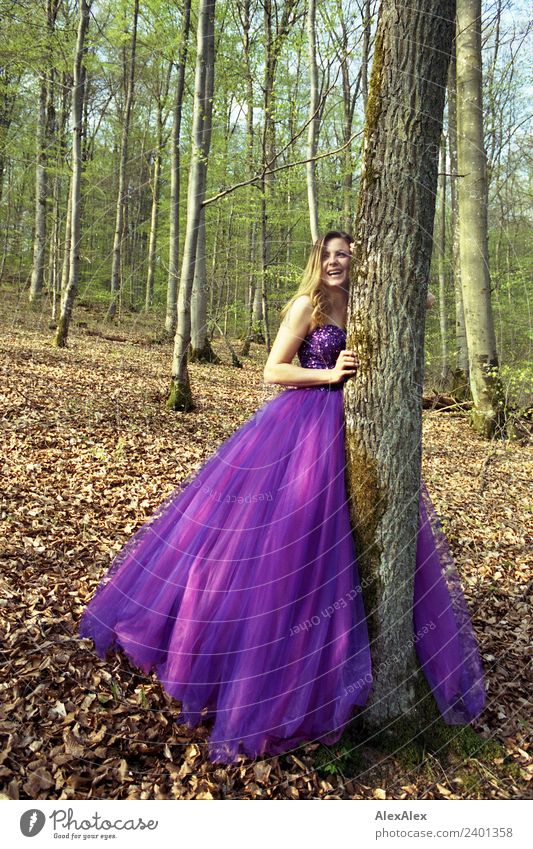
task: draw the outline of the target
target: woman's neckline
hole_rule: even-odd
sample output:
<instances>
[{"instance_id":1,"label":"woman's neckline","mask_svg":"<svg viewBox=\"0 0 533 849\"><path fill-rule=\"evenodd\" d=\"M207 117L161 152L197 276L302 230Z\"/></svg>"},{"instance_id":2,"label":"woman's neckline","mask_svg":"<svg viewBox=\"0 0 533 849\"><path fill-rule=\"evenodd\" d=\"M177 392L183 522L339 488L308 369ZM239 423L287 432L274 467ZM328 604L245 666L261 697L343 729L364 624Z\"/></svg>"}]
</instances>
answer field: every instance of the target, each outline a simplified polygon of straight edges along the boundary
<instances>
[{"instance_id":1,"label":"woman's neckline","mask_svg":"<svg viewBox=\"0 0 533 849\"><path fill-rule=\"evenodd\" d=\"M318 325L315 329L315 330L320 328L318 327L326 327L330 326L332 327L336 327L346 333L346 329L342 327L339 325L332 323L327 323L323 325Z\"/></svg>"},{"instance_id":2,"label":"woman's neckline","mask_svg":"<svg viewBox=\"0 0 533 849\"><path fill-rule=\"evenodd\" d=\"M327 323L323 325L318 325L314 330L309 332L306 336L305 339L307 339L311 337L315 332L326 327L334 327L338 329L345 335L346 335L346 330L339 325L334 324L330 323Z\"/></svg>"}]
</instances>

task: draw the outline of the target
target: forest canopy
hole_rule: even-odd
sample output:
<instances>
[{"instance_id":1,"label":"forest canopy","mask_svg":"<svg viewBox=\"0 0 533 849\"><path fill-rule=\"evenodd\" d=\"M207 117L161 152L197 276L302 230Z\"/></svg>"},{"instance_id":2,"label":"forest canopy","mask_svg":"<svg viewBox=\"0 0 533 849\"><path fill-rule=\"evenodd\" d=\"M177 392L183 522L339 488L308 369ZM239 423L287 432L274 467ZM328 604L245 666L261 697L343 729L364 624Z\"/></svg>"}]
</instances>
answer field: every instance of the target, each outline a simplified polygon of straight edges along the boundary
<instances>
[{"instance_id":1,"label":"forest canopy","mask_svg":"<svg viewBox=\"0 0 533 849\"><path fill-rule=\"evenodd\" d=\"M311 240L307 169L312 158L316 192L316 218L321 232L336 227L353 230L360 177L364 120L375 41L379 3L335 0L317 4L311 46L308 5L300 0L219 0L216 5L213 112L205 200L205 288L207 299L206 332L263 340L264 306L274 333L280 309L297 287ZM157 0L146 2L94 0L88 4L83 59L79 273L77 299L103 317L110 309L119 322L129 315L147 312L168 331L175 329L168 281L179 278L187 211L187 185L190 162L198 5ZM1 224L0 271L3 287L22 312L33 289L42 311L57 320L67 271L70 178L73 164L72 117L75 62L80 4L71 0L0 0L0 218ZM488 184L488 238L493 312L501 371L507 391L520 406L527 407L528 361L531 339L531 168L529 107L532 59L526 3L497 0L482 5L484 133ZM434 381L454 368L454 261L448 96L444 115L445 181L439 183L435 233L430 289L437 294L442 273L441 307L427 314L426 364ZM178 185L172 188L173 146L179 154ZM268 252L262 245L262 215L267 216ZM170 221L173 203L180 212L176 222Z\"/></svg>"}]
</instances>

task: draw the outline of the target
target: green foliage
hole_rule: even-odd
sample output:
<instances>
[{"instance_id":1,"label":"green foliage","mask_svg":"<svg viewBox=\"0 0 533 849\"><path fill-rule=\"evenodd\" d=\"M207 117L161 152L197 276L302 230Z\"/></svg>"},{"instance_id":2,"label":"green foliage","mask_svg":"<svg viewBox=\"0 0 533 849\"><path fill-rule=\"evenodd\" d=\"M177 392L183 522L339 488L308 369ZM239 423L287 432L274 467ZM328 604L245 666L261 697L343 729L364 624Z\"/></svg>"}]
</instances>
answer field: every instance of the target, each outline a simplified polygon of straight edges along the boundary
<instances>
[{"instance_id":1,"label":"green foliage","mask_svg":"<svg viewBox=\"0 0 533 849\"><path fill-rule=\"evenodd\" d=\"M0 159L4 167L0 213L0 267L5 280L24 294L32 268L36 138L39 88L43 75L51 80L51 139L48 162L46 293L50 297L53 229L58 216L56 270L62 266L71 159L69 97L77 24L77 5L60 2L53 32L46 27L45 4L22 0L16 4L0 0L0 49L5 60L0 71ZM533 252L527 199L532 177L531 162L524 154L527 137L522 120L526 109L527 78L517 53L510 64L510 51L520 33L502 39L496 65L492 65L495 32L490 22L484 49L487 68L487 150L499 152L490 163L489 232L490 263L498 352L507 400L523 410L531 403L529 394L531 334L531 272ZM130 130L122 259L120 321L129 313L137 316L144 307L152 195L153 162L157 136L157 103L162 104L163 136L160 206L152 313L163 324L168 278L172 109L176 83L176 62L181 41L181 5L167 0L150 0L140 15L134 103ZM80 282L78 296L100 309L108 308L117 186L133 8L131 0L93 2L87 42L87 122L83 138L82 225ZM276 156L267 212L270 255L266 277L270 324L275 333L280 309L297 289L310 244L305 168L308 110L307 42L304 5L300 4L295 22L280 45L273 108ZM250 43L246 54L238 6L228 0L217 0L217 44L213 131L208 173L208 197L261 174L263 166L263 89L265 66L264 20L261 5L251 4ZM229 331L243 335L248 325L248 292L251 281L262 285L261 196L259 179L230 192L206 207L207 245L207 280L210 316L227 314ZM325 3L317 32L320 81L326 98L322 108L318 153L324 155L343 144L344 104L340 61L343 27L347 33L347 66L352 95L361 66L362 26L358 4ZM320 229L344 226L343 179L346 161L343 152L317 160ZM193 5L181 132L180 250L185 226L194 80L196 3ZM438 305L426 315L426 376L431 384L442 371ZM445 305L451 366L455 366L450 206L448 202L446 261L448 280ZM362 161L360 136L356 136L350 150L353 183L351 211L355 215ZM368 116L370 126L377 118L381 55L378 44ZM251 175L247 132L247 72L252 76L253 133ZM361 131L365 121L361 92L354 105L352 132ZM492 145L499 126L508 127L509 145ZM512 92L507 84L510 66L513 70ZM429 288L439 291L434 278Z\"/></svg>"},{"instance_id":2,"label":"green foliage","mask_svg":"<svg viewBox=\"0 0 533 849\"><path fill-rule=\"evenodd\" d=\"M347 775L354 776L364 769L365 763L361 747L352 741L349 733L345 733L338 743L330 746L322 746L316 751L313 759L314 765L320 775L327 777L329 775Z\"/></svg>"},{"instance_id":3,"label":"green foliage","mask_svg":"<svg viewBox=\"0 0 533 849\"><path fill-rule=\"evenodd\" d=\"M500 374L503 384L505 397L511 401L517 408L518 414L524 414L533 402L533 362L527 361L522 363L514 365L503 365L500 369Z\"/></svg>"},{"instance_id":4,"label":"green foliage","mask_svg":"<svg viewBox=\"0 0 533 849\"><path fill-rule=\"evenodd\" d=\"M482 737L469 726L450 726L440 721L432 723L428 733L416 733L411 725L398 720L394 723L393 733L376 731L366 732L355 723L346 730L337 744L319 747L313 755L314 766L322 776L337 775L352 778L364 773L368 776L369 771L377 761L385 762L389 757L404 771L422 771L428 768L428 764L437 762L442 770L462 764L466 767L472 759L489 764L496 758L504 758L505 748L497 741Z\"/></svg>"}]
</instances>

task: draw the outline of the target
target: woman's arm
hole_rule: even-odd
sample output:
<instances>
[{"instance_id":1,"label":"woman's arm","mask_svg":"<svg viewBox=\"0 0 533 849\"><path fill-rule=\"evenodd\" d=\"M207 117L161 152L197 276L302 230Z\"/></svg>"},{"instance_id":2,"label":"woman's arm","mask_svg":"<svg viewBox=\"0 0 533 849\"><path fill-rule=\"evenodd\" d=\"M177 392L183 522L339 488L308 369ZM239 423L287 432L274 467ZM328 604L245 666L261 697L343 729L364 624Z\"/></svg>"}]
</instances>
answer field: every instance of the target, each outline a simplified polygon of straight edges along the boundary
<instances>
[{"instance_id":1,"label":"woman's arm","mask_svg":"<svg viewBox=\"0 0 533 849\"><path fill-rule=\"evenodd\" d=\"M263 375L265 383L295 386L312 386L339 381L330 369L319 369L305 368L292 364L292 360L309 331L312 311L312 304L309 296L303 295L295 300L280 327L266 363Z\"/></svg>"}]
</instances>

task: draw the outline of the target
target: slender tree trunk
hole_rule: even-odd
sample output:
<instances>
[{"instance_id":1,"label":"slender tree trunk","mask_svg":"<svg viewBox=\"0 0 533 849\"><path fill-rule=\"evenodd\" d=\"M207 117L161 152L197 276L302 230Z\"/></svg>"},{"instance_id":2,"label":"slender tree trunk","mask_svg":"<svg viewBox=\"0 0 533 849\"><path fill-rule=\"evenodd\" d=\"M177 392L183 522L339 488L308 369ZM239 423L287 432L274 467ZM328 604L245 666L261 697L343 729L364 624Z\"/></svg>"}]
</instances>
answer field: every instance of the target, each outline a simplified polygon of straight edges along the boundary
<instances>
[{"instance_id":1,"label":"slender tree trunk","mask_svg":"<svg viewBox=\"0 0 533 849\"><path fill-rule=\"evenodd\" d=\"M214 352L207 336L207 291L205 207L202 207L198 231L198 238L192 296L191 319L191 345L189 356L189 362L206 362L218 364L222 361Z\"/></svg>"},{"instance_id":2,"label":"slender tree trunk","mask_svg":"<svg viewBox=\"0 0 533 849\"><path fill-rule=\"evenodd\" d=\"M295 5L293 0L286 0L283 6L281 20L278 20L278 10L273 0L262 0L265 38L265 60L263 90L263 125L262 148L263 167L272 166L275 160L275 151L276 143L274 115L275 107L275 95L274 88L277 64L283 42L293 22L291 16ZM264 171L261 181L261 226L262 248L261 291L254 304L254 319L257 324L262 320L266 350L270 351L270 335L268 311L268 276L271 259L271 231L268 214L273 192L274 175Z\"/></svg>"},{"instance_id":3,"label":"slender tree trunk","mask_svg":"<svg viewBox=\"0 0 533 849\"><path fill-rule=\"evenodd\" d=\"M73 137L72 152L71 201L71 239L69 273L68 283L62 296L61 311L54 342L57 347L66 347L73 306L78 286L79 264L79 255L81 236L81 189L82 167L82 143L84 88L84 57L86 52L85 41L89 25L90 3L85 0L80 0L80 12L73 79L72 114L72 133Z\"/></svg>"},{"instance_id":4,"label":"slender tree trunk","mask_svg":"<svg viewBox=\"0 0 533 849\"><path fill-rule=\"evenodd\" d=\"M143 268L145 260L149 255L152 228L148 235L143 224L149 220L152 225L152 214L154 202L153 183L153 176L149 153L145 151L145 137L143 136L139 158L140 163L139 180L140 186L133 192L128 192L130 213L130 238L125 246L126 256L124 266L128 267L128 278L130 282L130 288L129 309L136 311L144 309L146 301L146 284L143 284ZM157 233L154 233L154 262L157 242ZM145 275L147 279L148 268Z\"/></svg>"},{"instance_id":5,"label":"slender tree trunk","mask_svg":"<svg viewBox=\"0 0 533 849\"><path fill-rule=\"evenodd\" d=\"M50 141L54 122L54 108L53 77L54 77L51 39L54 32L59 4L59 0L46 0L46 36L47 40L44 63L44 69L41 77L39 101L39 114L37 132L37 157L35 191L35 224L32 271L29 295L30 304L40 299L44 284L46 244L46 225L48 197L48 184L47 173Z\"/></svg>"},{"instance_id":6,"label":"slender tree trunk","mask_svg":"<svg viewBox=\"0 0 533 849\"><path fill-rule=\"evenodd\" d=\"M289 104L287 119L287 134L289 139L295 138L298 132L299 120L299 106L301 102L300 87L302 83L301 75L302 55L302 46L300 42L296 46L296 58L287 57L287 74L291 74L294 78L294 85L288 90ZM294 184L297 186L297 195L299 195L299 180L292 177L291 173L287 171L286 186L286 222L294 221L293 211L295 207L293 203ZM286 273L290 276L293 250L293 241L291 232L294 222L291 227L283 229L282 235L285 245L285 253ZM323 110L318 110L319 126ZM280 284L279 276L277 276L277 288ZM304 81L304 88L307 86Z\"/></svg>"},{"instance_id":7,"label":"slender tree trunk","mask_svg":"<svg viewBox=\"0 0 533 849\"><path fill-rule=\"evenodd\" d=\"M64 243L62 269L60 293L60 303L63 299L67 288L69 279L71 240L72 208L72 175L69 184L67 204L67 210L65 222L65 239Z\"/></svg>"},{"instance_id":8,"label":"slender tree trunk","mask_svg":"<svg viewBox=\"0 0 533 849\"><path fill-rule=\"evenodd\" d=\"M3 226L4 235L3 233L2 259L0 263L0 279L1 281L4 277L10 245L10 239L11 223L13 206L12 201L11 182L12 168L9 162L6 169L7 177L7 187L8 191L7 196L7 208L5 211Z\"/></svg>"},{"instance_id":9,"label":"slender tree trunk","mask_svg":"<svg viewBox=\"0 0 533 849\"><path fill-rule=\"evenodd\" d=\"M238 3L243 31L243 42L244 68L246 79L246 158L247 178L251 179L253 175L254 157L254 99L253 78L251 66L250 33L251 23L250 0L242 0ZM256 232L256 222L252 215L253 197L254 188L250 187L248 191L249 219L247 226L248 262L248 289L249 293L247 330L241 352L242 356L248 356L253 338L253 319L256 279L254 272Z\"/></svg>"},{"instance_id":10,"label":"slender tree trunk","mask_svg":"<svg viewBox=\"0 0 533 849\"><path fill-rule=\"evenodd\" d=\"M343 53L341 64L344 115L343 126L343 144L347 145L343 152L344 171L343 176L343 227L346 232L350 233L353 225L353 199L352 195L353 177L352 150L348 142L351 136L352 120L353 113L348 60L347 53L349 51L346 30L343 34ZM344 31L345 26L343 19Z\"/></svg>"},{"instance_id":11,"label":"slender tree trunk","mask_svg":"<svg viewBox=\"0 0 533 849\"><path fill-rule=\"evenodd\" d=\"M263 173L261 181L261 286L257 289L254 304L254 321L258 329L255 340L260 343L266 341L267 351L271 350L268 335L268 270L270 263L270 238L268 214L272 180L272 176ZM272 162L274 154L275 141L273 117L273 93L276 63L274 55L272 9L272 0L266 0L263 4L264 14L265 46L265 64L263 88L263 118L262 151L263 168L266 169L268 162Z\"/></svg>"},{"instance_id":12,"label":"slender tree trunk","mask_svg":"<svg viewBox=\"0 0 533 849\"><path fill-rule=\"evenodd\" d=\"M257 286L256 281L256 273L254 268L256 253L256 239L257 225L254 220L251 228L248 252L248 266L250 270L248 280L248 327L246 336L241 353L243 357L249 355L251 343L254 335L253 321L254 307Z\"/></svg>"},{"instance_id":13,"label":"slender tree trunk","mask_svg":"<svg viewBox=\"0 0 533 849\"><path fill-rule=\"evenodd\" d=\"M318 71L316 59L316 0L308 0L307 23L308 50L310 83L309 90L309 117L307 147L307 160L313 160L316 155L319 129L319 119L318 110L319 102L318 79ZM318 202L317 194L316 161L308 161L306 166L307 172L307 189L311 236L313 244L319 237Z\"/></svg>"},{"instance_id":14,"label":"slender tree trunk","mask_svg":"<svg viewBox=\"0 0 533 849\"><path fill-rule=\"evenodd\" d=\"M53 290L54 284L54 268L56 260L57 222L56 214L57 210L57 185L58 181L57 154L60 143L60 133L57 128L55 107L56 93L56 81L57 73L55 67L50 67L48 77L47 112L47 149L46 153L47 165L52 164L52 180L47 173L47 194L50 195L50 184L51 186L51 197L47 198L47 203L49 210L47 215L46 230L50 229L50 236L47 231L48 251L48 271L47 288ZM54 175L53 170L57 171Z\"/></svg>"},{"instance_id":15,"label":"slender tree trunk","mask_svg":"<svg viewBox=\"0 0 533 849\"><path fill-rule=\"evenodd\" d=\"M253 304L253 323L256 329L254 335L254 340L259 344L263 344L265 340L263 330L263 287L264 267L265 258L268 262L268 251L265 247L265 232L267 232L268 223L265 206L262 201L261 208L261 220L260 224L261 228L261 275L255 286Z\"/></svg>"},{"instance_id":16,"label":"slender tree trunk","mask_svg":"<svg viewBox=\"0 0 533 849\"><path fill-rule=\"evenodd\" d=\"M148 262L147 277L145 297L145 312L148 312L153 304L154 294L155 267L157 240L157 233L159 217L161 175L161 166L163 142L163 105L160 98L158 105L156 146L154 158L152 182L152 196L151 219L148 255Z\"/></svg>"},{"instance_id":17,"label":"slender tree trunk","mask_svg":"<svg viewBox=\"0 0 533 849\"><path fill-rule=\"evenodd\" d=\"M224 299L223 327L223 333L224 337L227 337L228 329L227 327L228 323L228 318L230 294L229 285L227 276L224 276L223 283L223 288L225 296Z\"/></svg>"},{"instance_id":18,"label":"slender tree trunk","mask_svg":"<svg viewBox=\"0 0 533 849\"><path fill-rule=\"evenodd\" d=\"M405 723L423 729L438 713L417 661L413 638L413 599L421 462L421 418L424 363L423 348L427 287L431 257L439 149L447 68L452 40L455 5L453 0L436 5L430 0L400 6L393 0L383 0L380 10L366 115L363 168L357 216L354 284L350 290L346 349L354 349L361 363L355 379L347 381L344 391L348 491L371 642L374 685L362 719L370 727L380 727L405 714ZM391 733L400 735L397 723L392 723Z\"/></svg>"},{"instance_id":19,"label":"slender tree trunk","mask_svg":"<svg viewBox=\"0 0 533 849\"><path fill-rule=\"evenodd\" d=\"M0 68L0 88L2 92L2 96L0 100L0 205L3 197L4 178L6 167L6 148L8 132L12 122L21 77L20 73L14 74L10 68Z\"/></svg>"},{"instance_id":20,"label":"slender tree trunk","mask_svg":"<svg viewBox=\"0 0 533 849\"><path fill-rule=\"evenodd\" d=\"M139 9L139 0L134 0L133 28L132 35L129 73L127 86L124 118L122 132L119 166L115 227L112 261L111 282L111 298L107 314L107 320L115 318L121 282L122 242L126 201L125 197L126 173L128 158L129 133L134 93L137 32Z\"/></svg>"},{"instance_id":21,"label":"slender tree trunk","mask_svg":"<svg viewBox=\"0 0 533 849\"><path fill-rule=\"evenodd\" d=\"M189 352L189 362L197 361L218 364L222 361L214 352L207 334L207 285L206 262L206 239L205 208L202 206L199 222L191 306L191 346ZM214 90L214 62L209 62L206 71L205 85L206 91L206 98L211 97ZM227 163L227 156L229 139L230 111L228 108L225 136L225 149L222 156ZM210 141L206 136L202 145L209 147ZM218 250L214 256L214 260L218 254ZM210 127L206 129L210 132Z\"/></svg>"},{"instance_id":22,"label":"slender tree trunk","mask_svg":"<svg viewBox=\"0 0 533 849\"><path fill-rule=\"evenodd\" d=\"M177 299L179 276L179 242L180 230L179 215L180 193L180 144L182 109L190 27L191 0L185 0L182 15L181 38L177 70L171 143L171 175L169 265L165 327L166 334L175 334L177 318Z\"/></svg>"},{"instance_id":23,"label":"slender tree trunk","mask_svg":"<svg viewBox=\"0 0 533 849\"><path fill-rule=\"evenodd\" d=\"M236 264L234 259L232 262L233 230L233 223L235 211L234 200L234 195L231 201L230 211L228 219L225 251L224 274L224 284L226 288L226 300L224 316L224 332L226 336L228 332L228 325L229 315L231 308L231 280L232 276L236 279Z\"/></svg>"},{"instance_id":24,"label":"slender tree trunk","mask_svg":"<svg viewBox=\"0 0 533 849\"><path fill-rule=\"evenodd\" d=\"M440 214L438 220L438 249L437 254L439 289L439 317L441 348L441 364L440 385L442 390L446 390L449 385L451 373L448 350L448 326L446 308L446 189L446 137L443 133L441 141L440 156L440 174L438 179L440 203Z\"/></svg>"},{"instance_id":25,"label":"slender tree trunk","mask_svg":"<svg viewBox=\"0 0 533 849\"><path fill-rule=\"evenodd\" d=\"M220 234L223 229L222 218L222 212L221 207L219 204L217 211L216 223L214 227L214 236L213 243L210 275L213 281L217 280L218 263L220 247Z\"/></svg>"},{"instance_id":26,"label":"slender tree trunk","mask_svg":"<svg viewBox=\"0 0 533 849\"><path fill-rule=\"evenodd\" d=\"M455 303L455 344L456 360L453 378L453 388L454 396L461 400L466 399L469 395L468 354L465 325L461 279L459 244L459 219L457 191L458 179L457 136L456 72L456 46L454 38L448 76L448 118L450 170L452 250L452 269L454 285Z\"/></svg>"},{"instance_id":27,"label":"slender tree trunk","mask_svg":"<svg viewBox=\"0 0 533 849\"><path fill-rule=\"evenodd\" d=\"M348 57L348 37L345 20L343 16L342 23L343 40L341 66L343 97L343 143L344 147L343 156L343 227L346 232L351 233L354 225L353 180L353 173L352 148L350 141L352 134L353 118L360 85L362 77L362 72L358 75L355 85L355 89L352 93L352 85L350 81L350 73Z\"/></svg>"},{"instance_id":28,"label":"slender tree trunk","mask_svg":"<svg viewBox=\"0 0 533 849\"><path fill-rule=\"evenodd\" d=\"M363 46L361 68L361 82L365 111L366 109L368 94L368 69L370 57L371 31L371 4L370 0L365 0L363 14Z\"/></svg>"},{"instance_id":29,"label":"slender tree trunk","mask_svg":"<svg viewBox=\"0 0 533 849\"><path fill-rule=\"evenodd\" d=\"M46 69L41 80L39 98L39 105L37 135L37 156L35 190L35 225L33 255L33 262L29 298L30 303L37 301L42 293L44 282L46 239L47 178L47 107L48 81L47 77L48 69Z\"/></svg>"},{"instance_id":30,"label":"slender tree trunk","mask_svg":"<svg viewBox=\"0 0 533 849\"><path fill-rule=\"evenodd\" d=\"M343 130L342 134L344 150L342 154L343 168L343 229L350 234L354 227L353 166L353 151L350 142L352 134L353 118L360 87L364 84L367 88L367 72L369 60L370 44L370 5L368 1L361 11L363 30L363 51L360 70L354 84L350 80L350 53L353 48L349 47L348 29L344 10L340 2L338 10L340 16L341 38L341 51L339 57L342 79L343 105ZM365 104L367 92L364 96Z\"/></svg>"},{"instance_id":31,"label":"slender tree trunk","mask_svg":"<svg viewBox=\"0 0 533 849\"><path fill-rule=\"evenodd\" d=\"M458 169L461 176L458 184L461 278L469 359L470 386L473 400L472 425L477 432L488 438L500 432L505 420L504 397L500 380L498 359L492 312L488 249L486 156L484 147L483 126L481 38L481 0L457 0L457 89Z\"/></svg>"},{"instance_id":32,"label":"slender tree trunk","mask_svg":"<svg viewBox=\"0 0 533 849\"><path fill-rule=\"evenodd\" d=\"M197 50L193 115L191 165L189 173L187 221L178 305L178 321L174 344L170 395L167 403L171 409L186 411L194 409L187 367L187 353L191 338L191 299L195 267L199 225L205 192L212 123L212 106L214 82L214 43L216 0L199 0L197 39Z\"/></svg>"},{"instance_id":33,"label":"slender tree trunk","mask_svg":"<svg viewBox=\"0 0 533 849\"><path fill-rule=\"evenodd\" d=\"M56 318L60 302L61 284L61 229L62 225L61 218L61 200L63 192L63 172L65 168L68 143L67 127L69 114L71 109L72 78L65 71L62 75L62 104L60 124L57 135L56 175L54 179L53 198L53 228L50 258L50 287L52 295L52 319Z\"/></svg>"},{"instance_id":34,"label":"slender tree trunk","mask_svg":"<svg viewBox=\"0 0 533 849\"><path fill-rule=\"evenodd\" d=\"M497 108L497 93L498 87L495 83L495 77L501 45L501 19L503 0L497 0L495 18L493 22L494 30L494 48L490 64L487 69L485 89L487 93L486 113L488 126L484 127L484 137L487 141L488 149L486 156L487 190L490 185L498 149L501 149L503 128Z\"/></svg>"},{"instance_id":35,"label":"slender tree trunk","mask_svg":"<svg viewBox=\"0 0 533 849\"><path fill-rule=\"evenodd\" d=\"M202 206L199 222L193 285L192 290L191 315L191 345L189 353L189 362L203 360L203 354L201 342L202 328L205 336L205 327L207 320L206 278L205 209ZM209 351L211 349L208 342Z\"/></svg>"},{"instance_id":36,"label":"slender tree trunk","mask_svg":"<svg viewBox=\"0 0 533 849\"><path fill-rule=\"evenodd\" d=\"M49 266L49 287L52 298L52 306L51 310L52 318L56 319L57 311L58 294L60 285L60 240L61 222L60 215L61 181L58 173L54 177L52 196L52 230L50 243Z\"/></svg>"}]
</instances>

